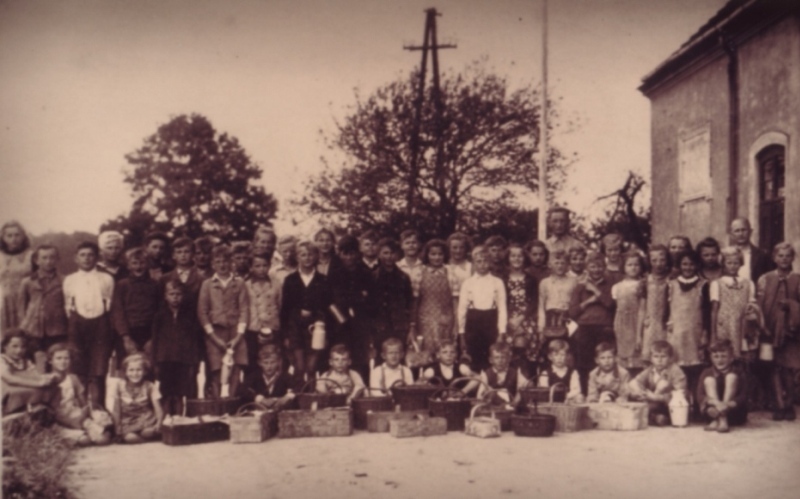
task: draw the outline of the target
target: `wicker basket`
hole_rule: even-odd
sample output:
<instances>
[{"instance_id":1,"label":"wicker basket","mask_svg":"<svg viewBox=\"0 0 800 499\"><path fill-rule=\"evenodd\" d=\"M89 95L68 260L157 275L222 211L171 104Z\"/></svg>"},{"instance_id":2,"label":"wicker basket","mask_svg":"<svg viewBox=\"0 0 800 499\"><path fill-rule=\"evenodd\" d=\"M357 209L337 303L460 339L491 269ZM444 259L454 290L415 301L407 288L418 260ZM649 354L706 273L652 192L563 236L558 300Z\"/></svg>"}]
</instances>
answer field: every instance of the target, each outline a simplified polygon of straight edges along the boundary
<instances>
[{"instance_id":1,"label":"wicker basket","mask_svg":"<svg viewBox=\"0 0 800 499\"><path fill-rule=\"evenodd\" d=\"M511 422L511 418L514 413L514 409L506 405L495 405L477 402L476 405L478 408L474 415L477 417L492 417L499 420L501 429L502 432L512 431Z\"/></svg>"},{"instance_id":2,"label":"wicker basket","mask_svg":"<svg viewBox=\"0 0 800 499\"><path fill-rule=\"evenodd\" d=\"M409 419L395 419L390 421L390 425L389 432L392 437L398 438L417 437L421 436L424 437L438 435L445 435L447 432L447 421L443 418L418 415Z\"/></svg>"},{"instance_id":3,"label":"wicker basket","mask_svg":"<svg viewBox=\"0 0 800 499\"><path fill-rule=\"evenodd\" d=\"M332 407L343 407L347 406L348 394L338 393L319 393L315 391L317 382L321 382L334 385L340 389L342 388L340 384L333 380L323 378L310 380L304 385L296 396L297 403L300 410L310 410L316 404L316 409L322 409ZM310 386L313 392L304 393Z\"/></svg>"},{"instance_id":4,"label":"wicker basket","mask_svg":"<svg viewBox=\"0 0 800 499\"><path fill-rule=\"evenodd\" d=\"M322 410L294 410L282 411L278 413L278 437L283 438L314 437L349 436L353 431L353 414L350 408L327 408Z\"/></svg>"},{"instance_id":5,"label":"wicker basket","mask_svg":"<svg viewBox=\"0 0 800 499\"><path fill-rule=\"evenodd\" d=\"M589 409L588 405L549 404L539 404L538 409L539 413L551 415L556 418L555 432L574 432L593 428L594 424L589 417Z\"/></svg>"},{"instance_id":6,"label":"wicker basket","mask_svg":"<svg viewBox=\"0 0 800 499\"><path fill-rule=\"evenodd\" d=\"M389 432L390 424L391 421L401 419L412 419L418 416L429 416L429 410L409 411L399 411L399 405L396 411L387 411L367 412L367 431L373 433L384 433Z\"/></svg>"},{"instance_id":7,"label":"wicker basket","mask_svg":"<svg viewBox=\"0 0 800 499\"><path fill-rule=\"evenodd\" d=\"M532 404L551 403L564 403L566 399L567 391L566 387L560 383L556 383L553 387L548 388L542 387L525 387L519 390L521 402L525 407Z\"/></svg>"},{"instance_id":8,"label":"wicker basket","mask_svg":"<svg viewBox=\"0 0 800 499\"><path fill-rule=\"evenodd\" d=\"M472 407L472 399L465 398L462 392L454 388L460 381L472 381L473 378L463 377L455 379L451 382L450 387L441 389L432 395L429 399L429 407L431 415L435 417L444 417L447 421L447 427L448 431L464 431L465 427L465 420L469 417Z\"/></svg>"},{"instance_id":9,"label":"wicker basket","mask_svg":"<svg viewBox=\"0 0 800 499\"><path fill-rule=\"evenodd\" d=\"M430 382L439 378L432 378L427 380L428 384L417 384L407 385L401 381L397 381L392 385L391 390L395 403L400 406L402 411L429 410L429 398L441 389L441 385L430 384Z\"/></svg>"},{"instance_id":10,"label":"wicker basket","mask_svg":"<svg viewBox=\"0 0 800 499\"><path fill-rule=\"evenodd\" d=\"M192 399L186 400L184 411L186 416L193 417L208 415L214 416L235 415L242 403L240 397L224 397L217 399Z\"/></svg>"},{"instance_id":11,"label":"wicker basket","mask_svg":"<svg viewBox=\"0 0 800 499\"><path fill-rule=\"evenodd\" d=\"M252 403L244 405L240 408L235 417L229 418L230 432L230 441L233 443L259 443L277 434L277 415L275 411L269 410L260 404Z\"/></svg>"},{"instance_id":12,"label":"wicker basket","mask_svg":"<svg viewBox=\"0 0 800 499\"><path fill-rule=\"evenodd\" d=\"M367 395L362 397L357 397L352 400L352 405L354 420L354 429L366 430L368 426L368 413L372 412L391 411L394 406L393 400L386 390L378 389L367 390ZM383 395L371 396L373 390L383 393Z\"/></svg>"},{"instance_id":13,"label":"wicker basket","mask_svg":"<svg viewBox=\"0 0 800 499\"><path fill-rule=\"evenodd\" d=\"M499 437L501 432L501 424L500 420L496 418L492 410L489 417L481 416L476 416L477 411L487 406L483 404L476 404L471 410L469 418L465 420L465 434L481 438L488 438Z\"/></svg>"},{"instance_id":14,"label":"wicker basket","mask_svg":"<svg viewBox=\"0 0 800 499\"><path fill-rule=\"evenodd\" d=\"M225 422L218 420L204 421L203 417L192 418L180 417L176 417L172 419L172 424L163 424L161 428L162 442L167 445L173 446L188 445L228 440L230 437L230 428Z\"/></svg>"},{"instance_id":15,"label":"wicker basket","mask_svg":"<svg viewBox=\"0 0 800 499\"><path fill-rule=\"evenodd\" d=\"M511 417L512 428L516 436L535 437L551 437L555 431L556 419L553 415L539 414L536 400L531 407L523 407Z\"/></svg>"}]
</instances>

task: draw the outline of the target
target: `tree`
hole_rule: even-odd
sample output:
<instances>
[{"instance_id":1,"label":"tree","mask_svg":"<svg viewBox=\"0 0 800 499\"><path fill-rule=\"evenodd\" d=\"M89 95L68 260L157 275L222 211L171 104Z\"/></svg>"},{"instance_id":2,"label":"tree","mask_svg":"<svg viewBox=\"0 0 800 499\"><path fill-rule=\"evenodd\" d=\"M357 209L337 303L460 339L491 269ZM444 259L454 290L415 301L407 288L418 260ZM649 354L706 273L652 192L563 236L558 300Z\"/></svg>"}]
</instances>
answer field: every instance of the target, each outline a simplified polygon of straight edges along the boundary
<instances>
[{"instance_id":1,"label":"tree","mask_svg":"<svg viewBox=\"0 0 800 499\"><path fill-rule=\"evenodd\" d=\"M419 153L416 162L411 145L414 133L417 72L386 85L364 100L356 90L356 102L350 115L340 122L331 136L323 136L332 156L322 158L324 171L307 182L306 193L299 204L330 222L340 222L355 228L372 227L393 232L412 225L431 235L446 235L458 229L477 233L497 223L496 213L526 209L538 187L538 146L540 134L540 111L538 91L528 86L512 92L506 79L488 72L482 62L472 64L461 74L447 73L441 79L443 111L439 130L430 93L425 97L420 125ZM571 159L565 158L557 148L551 148L548 160L548 191L551 196L563 183L565 171ZM440 132L442 138L441 157L437 157L437 138ZM333 158L337 155L344 156L335 168ZM557 112L550 110L551 123L556 122ZM412 209L408 211L408 199L415 200Z\"/></svg>"},{"instance_id":2,"label":"tree","mask_svg":"<svg viewBox=\"0 0 800 499\"><path fill-rule=\"evenodd\" d=\"M622 187L609 194L598 197L596 202L608 202L604 215L593 221L588 222L584 219L578 221L579 229L579 237L588 242L599 242L604 235L611 233L618 233L622 235L624 240L629 241L642 250L646 250L651 240L651 206L637 206L637 198L646 184L645 180L638 174L631 171Z\"/></svg>"},{"instance_id":3,"label":"tree","mask_svg":"<svg viewBox=\"0 0 800 499\"><path fill-rule=\"evenodd\" d=\"M277 211L277 202L263 187L253 184L263 175L260 167L251 160L236 138L216 131L207 118L197 114L177 116L158 128L156 133L145 139L143 146L125 157L132 168L126 171L124 181L132 186L134 202L128 214L107 222L100 230L121 230L132 244L139 244L148 230L161 230L173 236L182 235L194 238L205 234L214 235L226 240L251 239L258 224L268 224Z\"/></svg>"}]
</instances>

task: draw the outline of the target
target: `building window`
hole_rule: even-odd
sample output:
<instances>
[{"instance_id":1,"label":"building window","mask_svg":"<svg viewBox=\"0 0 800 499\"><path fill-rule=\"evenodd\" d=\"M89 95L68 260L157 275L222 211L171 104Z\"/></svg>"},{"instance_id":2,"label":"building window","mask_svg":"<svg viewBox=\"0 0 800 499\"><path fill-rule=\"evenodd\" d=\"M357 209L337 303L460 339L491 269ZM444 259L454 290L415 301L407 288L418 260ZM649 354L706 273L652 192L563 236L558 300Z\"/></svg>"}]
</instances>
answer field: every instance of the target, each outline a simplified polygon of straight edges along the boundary
<instances>
[{"instance_id":1,"label":"building window","mask_svg":"<svg viewBox=\"0 0 800 499\"><path fill-rule=\"evenodd\" d=\"M762 149L756 156L759 175L758 183L759 187L759 242L761 248L773 248L778 243L784 241L784 197L785 175L785 148L781 145L771 145Z\"/></svg>"}]
</instances>

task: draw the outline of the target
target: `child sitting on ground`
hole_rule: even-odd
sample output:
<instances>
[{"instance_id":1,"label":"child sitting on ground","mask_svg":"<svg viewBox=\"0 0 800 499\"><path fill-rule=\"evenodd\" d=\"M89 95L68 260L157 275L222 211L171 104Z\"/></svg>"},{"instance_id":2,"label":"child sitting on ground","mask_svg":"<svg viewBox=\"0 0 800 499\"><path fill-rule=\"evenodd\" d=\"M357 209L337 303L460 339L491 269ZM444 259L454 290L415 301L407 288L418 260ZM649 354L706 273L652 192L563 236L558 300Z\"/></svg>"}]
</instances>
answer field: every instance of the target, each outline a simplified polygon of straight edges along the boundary
<instances>
[{"instance_id":1,"label":"child sitting on ground","mask_svg":"<svg viewBox=\"0 0 800 499\"><path fill-rule=\"evenodd\" d=\"M55 411L56 422L63 427L62 435L68 440L72 441L79 445L108 445L111 441L111 436L109 431L90 417L91 408L86 398L85 388L76 375L70 373L71 357L69 346L65 343L57 343L48 349L47 357L53 373L60 380L59 391L52 405Z\"/></svg>"},{"instance_id":2,"label":"child sitting on ground","mask_svg":"<svg viewBox=\"0 0 800 499\"><path fill-rule=\"evenodd\" d=\"M5 331L2 341L2 354L0 358L0 377L2 381L2 416L25 409L28 405L34 405L48 401L54 392L52 388L59 381L58 377L52 374L40 374L35 368L34 364L26 358L26 346L24 334L19 329L12 329Z\"/></svg>"},{"instance_id":3,"label":"child sitting on ground","mask_svg":"<svg viewBox=\"0 0 800 499\"><path fill-rule=\"evenodd\" d=\"M384 341L382 345L382 355L384 362L371 370L370 377L370 388L374 389L389 390L396 382L401 381L407 385L413 384L413 378L411 370L406 366L401 364L404 354L403 344L399 339L392 337Z\"/></svg>"},{"instance_id":4,"label":"child sitting on ground","mask_svg":"<svg viewBox=\"0 0 800 499\"><path fill-rule=\"evenodd\" d=\"M488 392L493 391L491 403L496 405L507 404L516 405L520 399L519 390L528 384L528 380L519 369L515 369L510 367L511 355L511 349L507 342L497 342L490 346L490 352L489 359L490 367L482 371L480 375L481 384L478 389L478 398L482 399Z\"/></svg>"},{"instance_id":5,"label":"child sitting on ground","mask_svg":"<svg viewBox=\"0 0 800 499\"><path fill-rule=\"evenodd\" d=\"M649 422L658 426L666 426L669 422L669 411L668 404L675 392L681 392L685 397L687 385L686 376L681 368L673 362L674 350L669 342L662 340L653 343L651 350L650 365L635 377L629 384L631 400L647 402L649 406Z\"/></svg>"},{"instance_id":6,"label":"child sitting on ground","mask_svg":"<svg viewBox=\"0 0 800 499\"><path fill-rule=\"evenodd\" d=\"M587 403L623 402L628 398L630 375L625 368L617 364L616 349L612 343L603 342L596 346L595 360L597 367L589 373Z\"/></svg>"},{"instance_id":7,"label":"child sitting on ground","mask_svg":"<svg viewBox=\"0 0 800 499\"><path fill-rule=\"evenodd\" d=\"M713 342L709 348L712 366L705 369L701 374L697 389L697 397L701 413L712 420L705 428L706 431L716 431L724 433L729 431L729 425L745 425L747 418L747 391L744 373L741 368L733 364L734 358L734 349L731 340L724 339Z\"/></svg>"},{"instance_id":8,"label":"child sitting on ground","mask_svg":"<svg viewBox=\"0 0 800 499\"><path fill-rule=\"evenodd\" d=\"M155 384L144 379L150 369L150 361L142 354L136 353L123 359L122 370L125 378L123 382L117 383L112 398L112 417L114 422L115 432L118 440L125 443L139 443L159 437L163 413L160 401L160 395Z\"/></svg>"},{"instance_id":9,"label":"child sitting on ground","mask_svg":"<svg viewBox=\"0 0 800 499\"><path fill-rule=\"evenodd\" d=\"M271 409L283 409L295 399L294 389L296 384L293 376L283 370L281 354L274 344L266 344L261 346L258 353L258 363L259 371L248 373L240 387L238 394L245 403L255 402Z\"/></svg>"},{"instance_id":10,"label":"child sitting on ground","mask_svg":"<svg viewBox=\"0 0 800 499\"><path fill-rule=\"evenodd\" d=\"M460 377L474 377L475 375L467 365L456 361L457 357L457 349L455 340L445 340L440 343L437 353L437 361L431 366L425 369L423 373L423 378L427 380L435 378L441 381L444 385L449 387L452 381ZM473 391L475 387L475 382L471 382L461 388L462 392L467 394Z\"/></svg>"},{"instance_id":11,"label":"child sitting on ground","mask_svg":"<svg viewBox=\"0 0 800 499\"><path fill-rule=\"evenodd\" d=\"M360 395L366 389L365 384L361 376L356 371L349 369L351 362L351 358L349 350L343 344L338 344L331 347L329 361L331 369L320 376L316 382L316 391L320 393L327 393L348 394L348 405L352 399Z\"/></svg>"},{"instance_id":12,"label":"child sitting on ground","mask_svg":"<svg viewBox=\"0 0 800 499\"><path fill-rule=\"evenodd\" d=\"M550 388L557 384L561 384L567 389L566 402L579 404L583 402L578 372L572 367L568 366L567 361L569 350L569 345L567 341L563 339L553 339L547 347L549 366L543 369L539 376L538 382L538 386L542 388Z\"/></svg>"}]
</instances>

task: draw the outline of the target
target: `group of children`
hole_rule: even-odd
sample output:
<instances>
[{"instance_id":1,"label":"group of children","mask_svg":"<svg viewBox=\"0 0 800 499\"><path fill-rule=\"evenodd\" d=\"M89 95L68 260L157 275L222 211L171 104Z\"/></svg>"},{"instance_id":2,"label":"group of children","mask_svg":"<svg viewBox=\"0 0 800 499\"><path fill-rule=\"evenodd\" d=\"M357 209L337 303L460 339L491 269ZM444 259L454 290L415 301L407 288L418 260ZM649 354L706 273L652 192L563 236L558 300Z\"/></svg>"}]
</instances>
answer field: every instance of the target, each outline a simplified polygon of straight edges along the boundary
<instances>
[{"instance_id":1,"label":"group of children","mask_svg":"<svg viewBox=\"0 0 800 499\"><path fill-rule=\"evenodd\" d=\"M288 405L300 387L358 395L433 378L449 383L455 378L470 378L460 390L492 398L498 403L515 404L522 387L564 385L568 402L647 401L655 424L668 421L667 402L679 392L712 422L708 428L723 431L745 420L754 381L772 395L773 418L794 420L794 370L800 367L800 275L792 271L795 250L788 243L777 244L773 254L775 269L758 278L757 285L741 272L746 259L737 247L722 249L710 238L693 249L686 237L674 237L667 246L655 244L645 252L628 249L619 234L608 234L594 251L577 244L564 250L535 239L522 246L494 235L476 247L462 232L424 242L415 230L402 231L399 241L368 231L357 237L320 230L311 241L277 236L271 228L258 227L253 241L224 244L211 237L169 239L164 233L149 233L142 246L125 250L122 234L107 231L75 248L76 272L63 278L58 272L58 248L46 243L31 251L23 226L11 221L0 228L3 352L1 360L4 416L34 404L51 405L60 424L75 432L79 443L109 442L97 409L108 407L117 439L134 443L157 436L164 415L180 414L184 398L233 396L277 407ZM108 372L121 380L105 391ZM202 365L206 384L197 386Z\"/></svg>"}]
</instances>

